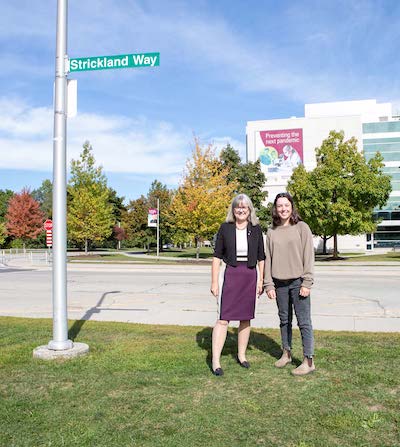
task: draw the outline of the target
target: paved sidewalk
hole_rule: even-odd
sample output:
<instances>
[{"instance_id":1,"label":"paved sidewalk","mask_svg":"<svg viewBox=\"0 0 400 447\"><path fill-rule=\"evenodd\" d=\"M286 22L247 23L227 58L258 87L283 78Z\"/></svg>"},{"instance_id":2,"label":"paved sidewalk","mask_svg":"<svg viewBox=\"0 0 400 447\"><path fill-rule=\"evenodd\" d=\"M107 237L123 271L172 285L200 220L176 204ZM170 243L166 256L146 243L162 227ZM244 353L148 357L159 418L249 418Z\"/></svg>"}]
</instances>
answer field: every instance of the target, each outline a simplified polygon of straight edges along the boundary
<instances>
[{"instance_id":1,"label":"paved sidewalk","mask_svg":"<svg viewBox=\"0 0 400 447\"><path fill-rule=\"evenodd\" d=\"M216 318L216 301L209 293L210 265L168 265L77 263L69 263L68 268L68 310L70 319L86 319L108 321L122 321L153 324L172 324L212 326ZM315 329L334 330L400 332L400 263L364 264L359 262L345 265L326 263L316 265L316 283L312 293L312 316ZM16 260L0 269L0 315L10 315L32 317L52 317L51 292L51 266L32 266L20 260ZM258 302L254 327L279 327L276 304L263 295Z\"/></svg>"}]
</instances>

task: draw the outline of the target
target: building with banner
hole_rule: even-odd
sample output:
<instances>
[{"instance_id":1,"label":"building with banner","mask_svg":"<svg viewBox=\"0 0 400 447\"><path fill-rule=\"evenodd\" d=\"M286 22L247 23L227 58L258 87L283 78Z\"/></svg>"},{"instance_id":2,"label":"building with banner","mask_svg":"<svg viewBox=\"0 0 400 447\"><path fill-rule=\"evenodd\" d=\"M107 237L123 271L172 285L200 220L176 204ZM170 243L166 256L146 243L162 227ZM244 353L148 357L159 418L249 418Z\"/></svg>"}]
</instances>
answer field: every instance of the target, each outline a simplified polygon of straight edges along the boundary
<instances>
[{"instance_id":1,"label":"building with banner","mask_svg":"<svg viewBox=\"0 0 400 447\"><path fill-rule=\"evenodd\" d=\"M247 161L254 161L260 159L261 167L267 178L268 200L273 200L276 194L286 190L286 186L294 168L301 162L308 171L316 167L315 150L327 137L331 130L343 130L346 139L353 137L357 138L359 150L364 152L366 159L371 158L378 151L383 155L385 165L384 172L392 176L392 191L388 202L383 209L375 211L376 216L383 219L379 225L377 232L371 235L349 236L340 236L339 246L342 251L362 251L377 247L400 246L400 117L392 114L392 106L389 102L379 104L374 100L361 100L328 103L306 104L304 117L253 121L247 122L246 133Z\"/></svg>"}]
</instances>

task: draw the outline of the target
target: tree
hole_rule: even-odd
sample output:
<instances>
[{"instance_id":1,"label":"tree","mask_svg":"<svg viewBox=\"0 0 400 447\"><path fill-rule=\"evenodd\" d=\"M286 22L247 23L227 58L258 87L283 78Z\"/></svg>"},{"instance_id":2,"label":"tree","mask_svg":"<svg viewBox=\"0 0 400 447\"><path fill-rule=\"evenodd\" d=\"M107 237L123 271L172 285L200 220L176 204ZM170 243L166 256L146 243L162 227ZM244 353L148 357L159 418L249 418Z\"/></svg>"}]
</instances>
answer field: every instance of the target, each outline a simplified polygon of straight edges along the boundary
<instances>
[{"instance_id":1,"label":"tree","mask_svg":"<svg viewBox=\"0 0 400 447\"><path fill-rule=\"evenodd\" d=\"M7 245L10 239L7 232L6 223L6 215L10 199L14 196L14 192L10 190L6 189L7 190L0 190L0 246Z\"/></svg>"},{"instance_id":2,"label":"tree","mask_svg":"<svg viewBox=\"0 0 400 447\"><path fill-rule=\"evenodd\" d=\"M69 239L84 244L86 254L88 250L88 246L91 241L102 241L108 238L112 232L112 228L115 223L113 215L113 207L110 201L110 195L105 176L102 172L102 167L96 167L91 145L87 140L83 146L83 150L78 160L72 160L71 165L71 176L68 187L68 213L67 218Z\"/></svg>"},{"instance_id":3,"label":"tree","mask_svg":"<svg viewBox=\"0 0 400 447\"><path fill-rule=\"evenodd\" d=\"M20 193L14 195L9 201L8 209L6 215L6 224L8 235L22 239L24 248L25 248L26 241L30 239L36 239L43 230L44 215L40 208L40 204L32 197L28 189L24 188Z\"/></svg>"},{"instance_id":4,"label":"tree","mask_svg":"<svg viewBox=\"0 0 400 447\"><path fill-rule=\"evenodd\" d=\"M7 236L7 230L5 222L0 221L0 246L2 246L6 240Z\"/></svg>"},{"instance_id":5,"label":"tree","mask_svg":"<svg viewBox=\"0 0 400 447\"><path fill-rule=\"evenodd\" d=\"M119 197L114 189L110 187L108 187L109 196L109 200L108 200L112 207L112 212L114 224L113 226L111 235L108 238L106 244L104 241L102 244L103 248L105 246L109 247L118 248L122 240L126 239L126 233L124 229L121 225L122 217L123 213L126 211L126 207L124 204L124 197Z\"/></svg>"},{"instance_id":6,"label":"tree","mask_svg":"<svg viewBox=\"0 0 400 447\"><path fill-rule=\"evenodd\" d=\"M39 188L32 191L32 197L41 204L40 206L46 218L51 219L52 217L52 204L53 202L52 197L53 189L52 182L48 179L44 180Z\"/></svg>"},{"instance_id":7,"label":"tree","mask_svg":"<svg viewBox=\"0 0 400 447\"><path fill-rule=\"evenodd\" d=\"M5 222L5 216L7 212L9 203L9 200L14 196L14 192L8 189L4 190L0 190L0 222Z\"/></svg>"},{"instance_id":8,"label":"tree","mask_svg":"<svg viewBox=\"0 0 400 447\"><path fill-rule=\"evenodd\" d=\"M242 163L238 152L229 144L221 151L220 158L223 166L230 170L227 177L229 182L234 182L237 186L235 193L243 193L249 196L253 203L258 215L262 229L266 231L271 220L270 207L266 207L262 204L268 196L265 186L267 180L265 175L261 169L260 161L252 162Z\"/></svg>"},{"instance_id":9,"label":"tree","mask_svg":"<svg viewBox=\"0 0 400 447\"><path fill-rule=\"evenodd\" d=\"M296 168L288 184L288 191L292 194L301 215L310 226L313 233L325 238L334 237L333 257L338 258L337 235L356 235L375 231L377 224L373 217L373 209L378 206L382 207L387 201L391 190L390 176L383 174L383 158L379 152L371 160L366 161L364 155L357 150L357 140L353 137L346 141L344 139L344 132L331 131L327 139L323 141L320 148L316 148L317 166L313 171L309 172L301 165Z\"/></svg>"},{"instance_id":10,"label":"tree","mask_svg":"<svg viewBox=\"0 0 400 447\"><path fill-rule=\"evenodd\" d=\"M112 238L117 241L117 248L119 249L120 242L121 242L126 239L126 233L124 229L118 225L114 225L112 231Z\"/></svg>"},{"instance_id":11,"label":"tree","mask_svg":"<svg viewBox=\"0 0 400 447\"><path fill-rule=\"evenodd\" d=\"M225 218L226 211L236 189L236 183L227 181L229 169L222 166L221 162L217 159L211 145L204 149L200 147L199 142L195 139L195 146L192 157L186 164L186 170L181 183L173 199L171 207L171 218L174 222L177 229L186 233L196 244L197 250L196 257L199 258L199 245L202 239L211 239Z\"/></svg>"},{"instance_id":12,"label":"tree","mask_svg":"<svg viewBox=\"0 0 400 447\"><path fill-rule=\"evenodd\" d=\"M240 169L241 163L241 159L238 151L236 150L228 143L226 147L221 150L220 154L220 158L223 167L228 169L227 178L228 182L236 182L239 175L237 171ZM238 185L239 189L241 185Z\"/></svg>"},{"instance_id":13,"label":"tree","mask_svg":"<svg viewBox=\"0 0 400 447\"><path fill-rule=\"evenodd\" d=\"M163 241L171 240L174 229L174 225L170 222L171 217L169 212L172 198L172 192L158 180L154 180L149 189L147 196L142 196L135 200L131 200L128 205L123 217L123 226L126 230L128 239L130 243L136 246L141 245L146 249L150 249L150 244L156 243L156 233L154 228L148 228L148 212L150 208L157 208L157 198L160 204L160 243L162 248Z\"/></svg>"},{"instance_id":14,"label":"tree","mask_svg":"<svg viewBox=\"0 0 400 447\"><path fill-rule=\"evenodd\" d=\"M143 246L145 249L148 248L150 243L155 241L154 235L150 234L147 230L148 202L146 197L142 195L138 199L132 200L128 203L127 210L123 213L122 220L122 225L126 232L128 242L133 246Z\"/></svg>"},{"instance_id":15,"label":"tree","mask_svg":"<svg viewBox=\"0 0 400 447\"><path fill-rule=\"evenodd\" d=\"M114 218L115 222L120 222L122 217L123 212L127 209L126 208L124 204L125 197L119 197L114 189L108 186L109 198L108 202L112 205L113 213Z\"/></svg>"}]
</instances>

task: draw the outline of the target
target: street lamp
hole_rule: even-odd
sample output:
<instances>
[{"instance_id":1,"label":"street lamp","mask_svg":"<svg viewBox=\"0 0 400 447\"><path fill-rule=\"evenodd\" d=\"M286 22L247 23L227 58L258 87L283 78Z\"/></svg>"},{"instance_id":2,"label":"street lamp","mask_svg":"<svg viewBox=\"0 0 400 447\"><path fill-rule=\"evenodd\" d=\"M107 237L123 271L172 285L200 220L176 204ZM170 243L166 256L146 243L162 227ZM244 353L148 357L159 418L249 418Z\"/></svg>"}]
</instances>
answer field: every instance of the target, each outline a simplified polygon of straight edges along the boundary
<instances>
[{"instance_id":1,"label":"street lamp","mask_svg":"<svg viewBox=\"0 0 400 447\"><path fill-rule=\"evenodd\" d=\"M88 353L89 347L83 343L74 343L68 339L67 298L67 271L66 267L67 255L66 246L67 242L66 207L66 148L67 134L66 130L67 120L67 65L68 61L67 52L67 14L68 0L57 0L57 20L56 43L54 117L53 160L53 258L52 281L53 319L53 339L45 346L40 346L34 350L33 356L37 358L49 359L63 357L70 358Z\"/></svg>"}]
</instances>

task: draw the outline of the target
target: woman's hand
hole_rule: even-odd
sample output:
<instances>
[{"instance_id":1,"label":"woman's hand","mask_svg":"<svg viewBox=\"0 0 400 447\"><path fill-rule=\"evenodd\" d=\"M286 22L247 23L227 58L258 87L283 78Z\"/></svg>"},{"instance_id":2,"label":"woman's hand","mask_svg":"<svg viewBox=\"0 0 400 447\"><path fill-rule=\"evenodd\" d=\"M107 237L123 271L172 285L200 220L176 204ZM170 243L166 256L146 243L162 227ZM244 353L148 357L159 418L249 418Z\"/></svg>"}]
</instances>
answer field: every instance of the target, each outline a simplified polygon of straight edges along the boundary
<instances>
[{"instance_id":1,"label":"woman's hand","mask_svg":"<svg viewBox=\"0 0 400 447\"><path fill-rule=\"evenodd\" d=\"M262 279L257 282L257 295L260 296L263 292L264 290L263 281Z\"/></svg>"},{"instance_id":2,"label":"woman's hand","mask_svg":"<svg viewBox=\"0 0 400 447\"><path fill-rule=\"evenodd\" d=\"M219 294L219 287L218 283L212 283L211 286L210 290L213 296L217 298Z\"/></svg>"},{"instance_id":3,"label":"woman's hand","mask_svg":"<svg viewBox=\"0 0 400 447\"><path fill-rule=\"evenodd\" d=\"M267 295L269 299L274 300L272 299L276 299L276 292L273 288L272 290L267 291Z\"/></svg>"},{"instance_id":4,"label":"woman's hand","mask_svg":"<svg viewBox=\"0 0 400 447\"><path fill-rule=\"evenodd\" d=\"M299 291L300 296L304 297L308 297L310 293L310 289L303 286L300 289L300 293Z\"/></svg>"}]
</instances>

